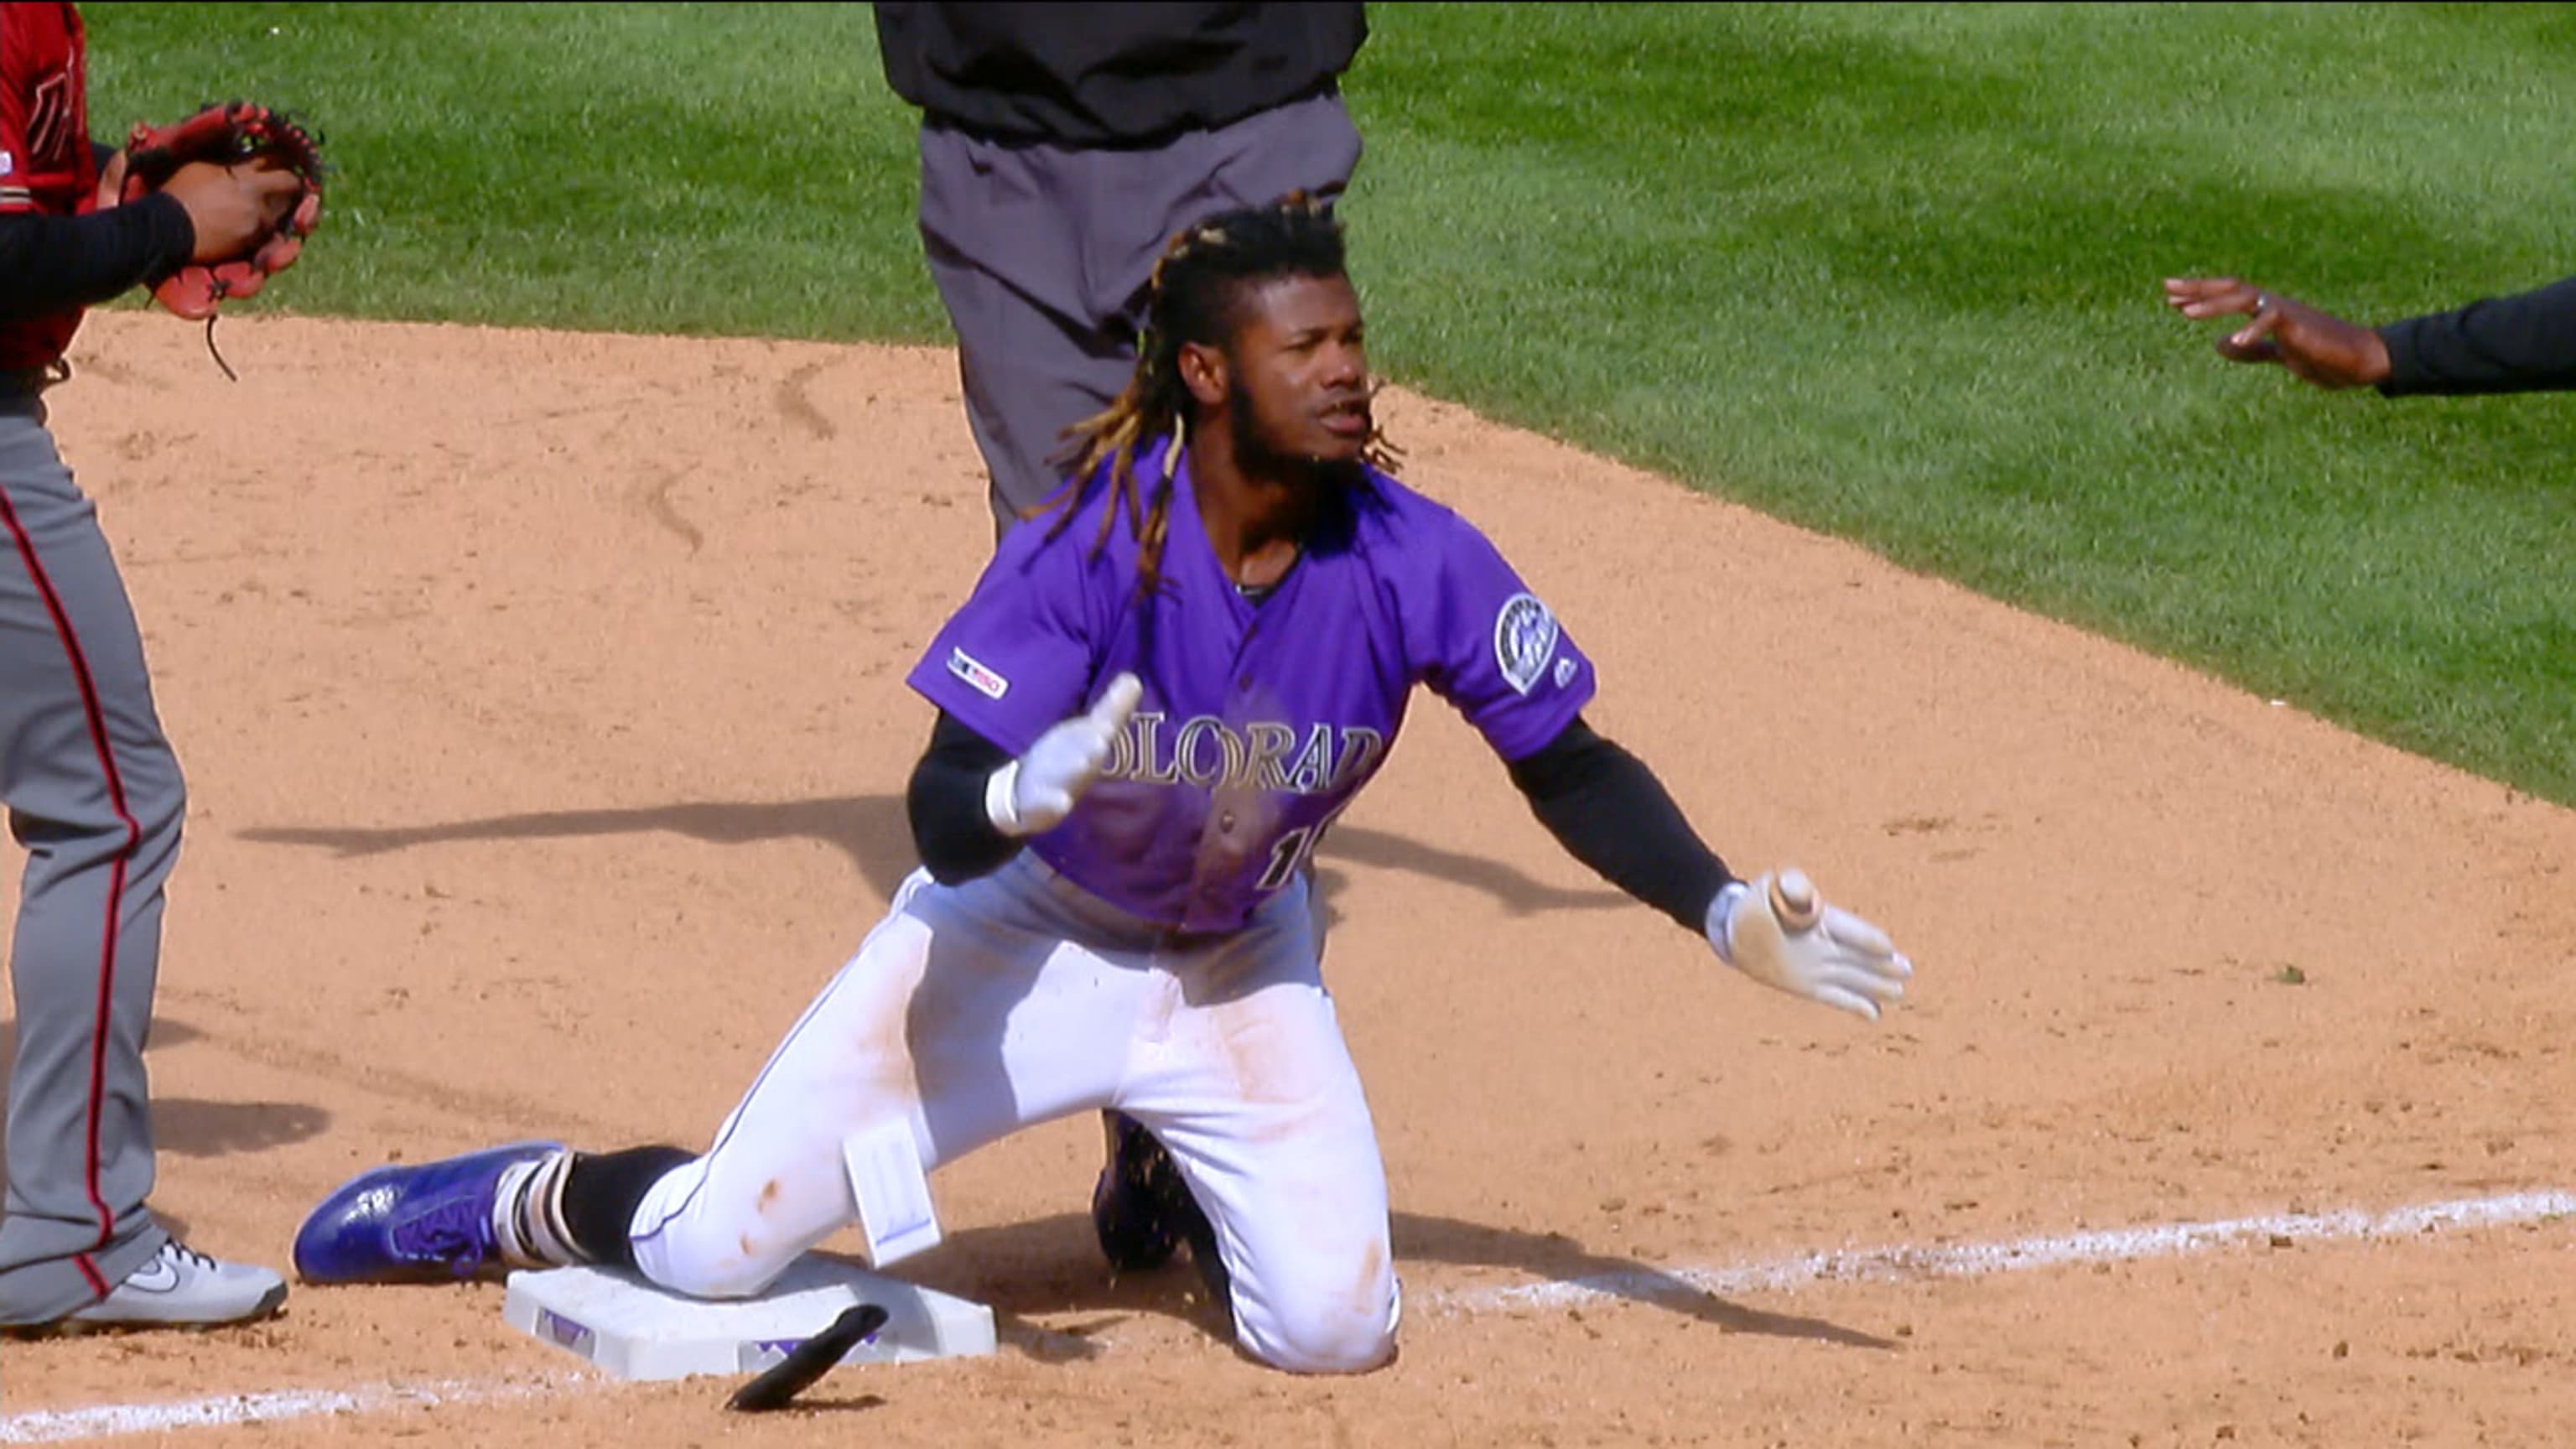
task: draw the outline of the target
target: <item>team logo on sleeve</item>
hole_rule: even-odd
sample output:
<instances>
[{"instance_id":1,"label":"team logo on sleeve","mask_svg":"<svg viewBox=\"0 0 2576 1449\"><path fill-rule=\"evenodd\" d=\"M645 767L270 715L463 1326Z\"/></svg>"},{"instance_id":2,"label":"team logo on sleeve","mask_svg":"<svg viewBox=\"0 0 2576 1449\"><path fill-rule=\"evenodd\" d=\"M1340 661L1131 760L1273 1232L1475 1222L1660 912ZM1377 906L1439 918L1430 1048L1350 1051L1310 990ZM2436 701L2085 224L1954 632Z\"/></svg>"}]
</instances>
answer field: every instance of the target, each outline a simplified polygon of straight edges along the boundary
<instances>
[{"instance_id":1,"label":"team logo on sleeve","mask_svg":"<svg viewBox=\"0 0 2576 1449\"><path fill-rule=\"evenodd\" d=\"M36 166L67 152L72 129L71 77L67 67L40 80L32 89L25 131L30 165Z\"/></svg>"},{"instance_id":2,"label":"team logo on sleeve","mask_svg":"<svg viewBox=\"0 0 2576 1449\"><path fill-rule=\"evenodd\" d=\"M951 673L988 698L999 701L1007 692L1010 683L1006 678L966 653L962 648L953 648L948 668Z\"/></svg>"},{"instance_id":3,"label":"team logo on sleeve","mask_svg":"<svg viewBox=\"0 0 2576 1449\"><path fill-rule=\"evenodd\" d=\"M1526 694L1540 677L1555 650L1560 628L1547 607L1535 596L1522 591L1506 600L1497 616L1495 628L1495 650L1500 671L1516 692Z\"/></svg>"}]
</instances>

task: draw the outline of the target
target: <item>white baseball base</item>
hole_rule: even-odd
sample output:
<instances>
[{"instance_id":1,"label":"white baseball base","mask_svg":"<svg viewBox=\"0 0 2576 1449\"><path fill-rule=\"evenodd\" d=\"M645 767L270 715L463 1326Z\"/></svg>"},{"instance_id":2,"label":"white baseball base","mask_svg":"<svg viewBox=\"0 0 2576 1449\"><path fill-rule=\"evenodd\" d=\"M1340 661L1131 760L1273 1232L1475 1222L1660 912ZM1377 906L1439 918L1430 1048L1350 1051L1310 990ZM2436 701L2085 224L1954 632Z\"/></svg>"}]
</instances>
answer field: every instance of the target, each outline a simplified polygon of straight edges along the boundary
<instances>
[{"instance_id":1,"label":"white baseball base","mask_svg":"<svg viewBox=\"0 0 2576 1449\"><path fill-rule=\"evenodd\" d=\"M732 1375L764 1371L855 1303L875 1303L888 1311L888 1323L841 1358L841 1364L892 1363L992 1354L997 1343L992 1311L984 1305L895 1280L835 1260L809 1255L798 1260L767 1292L756 1298L718 1302L686 1298L660 1290L627 1273L588 1267L510 1273L503 1310L504 1321L538 1339L581 1357L615 1378L666 1381L698 1375Z\"/></svg>"}]
</instances>

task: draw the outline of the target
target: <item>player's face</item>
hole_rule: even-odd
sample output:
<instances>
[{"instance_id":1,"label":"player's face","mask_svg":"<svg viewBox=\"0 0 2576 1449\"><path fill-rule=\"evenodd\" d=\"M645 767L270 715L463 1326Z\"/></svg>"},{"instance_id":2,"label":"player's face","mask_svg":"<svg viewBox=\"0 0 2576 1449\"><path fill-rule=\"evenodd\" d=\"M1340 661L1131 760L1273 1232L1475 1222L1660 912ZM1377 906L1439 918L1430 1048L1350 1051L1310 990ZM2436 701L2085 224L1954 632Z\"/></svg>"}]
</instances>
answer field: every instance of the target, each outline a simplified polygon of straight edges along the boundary
<instances>
[{"instance_id":1,"label":"player's face","mask_svg":"<svg viewBox=\"0 0 2576 1449\"><path fill-rule=\"evenodd\" d=\"M1369 379L1360 306L1348 279L1293 276L1266 282L1244 299L1240 321L1226 351L1233 375L1229 392L1239 451L1318 463L1348 463L1360 458L1373 428Z\"/></svg>"}]
</instances>

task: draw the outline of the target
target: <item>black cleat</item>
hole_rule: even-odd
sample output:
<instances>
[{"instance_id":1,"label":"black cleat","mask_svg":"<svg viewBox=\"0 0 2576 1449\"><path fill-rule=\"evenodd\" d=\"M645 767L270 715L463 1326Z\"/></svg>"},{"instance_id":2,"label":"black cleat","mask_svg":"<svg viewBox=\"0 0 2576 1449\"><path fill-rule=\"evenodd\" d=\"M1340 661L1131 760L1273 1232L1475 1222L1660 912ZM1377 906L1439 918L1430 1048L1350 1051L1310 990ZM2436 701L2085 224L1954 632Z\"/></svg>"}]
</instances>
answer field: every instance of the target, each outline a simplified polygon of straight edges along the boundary
<instances>
[{"instance_id":1,"label":"black cleat","mask_svg":"<svg viewBox=\"0 0 2576 1449\"><path fill-rule=\"evenodd\" d=\"M1141 1272L1161 1267L1186 1243L1216 1292L1224 1277L1211 1224L1196 1202L1167 1151L1144 1126L1120 1111L1104 1110L1103 1119L1109 1158L1096 1183L1091 1212L1099 1244L1114 1273Z\"/></svg>"}]
</instances>

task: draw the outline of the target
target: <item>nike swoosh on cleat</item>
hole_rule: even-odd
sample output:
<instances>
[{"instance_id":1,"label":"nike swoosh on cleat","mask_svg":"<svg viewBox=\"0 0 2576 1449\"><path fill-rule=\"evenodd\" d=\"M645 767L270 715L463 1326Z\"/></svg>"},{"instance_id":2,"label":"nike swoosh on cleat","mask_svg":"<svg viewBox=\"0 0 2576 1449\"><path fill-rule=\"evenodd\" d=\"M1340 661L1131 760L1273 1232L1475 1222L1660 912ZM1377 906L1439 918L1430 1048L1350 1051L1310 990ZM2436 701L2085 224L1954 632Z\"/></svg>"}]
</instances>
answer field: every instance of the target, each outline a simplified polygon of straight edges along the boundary
<instances>
[{"instance_id":1,"label":"nike swoosh on cleat","mask_svg":"<svg viewBox=\"0 0 2576 1449\"><path fill-rule=\"evenodd\" d=\"M180 1275L167 1261L156 1258L125 1279L118 1287L146 1293L168 1293L179 1287Z\"/></svg>"}]
</instances>

